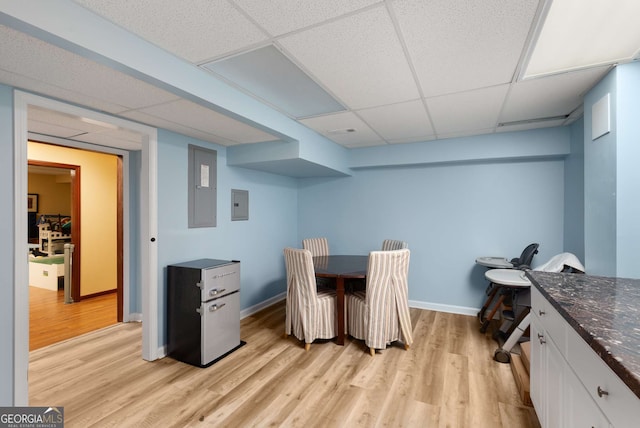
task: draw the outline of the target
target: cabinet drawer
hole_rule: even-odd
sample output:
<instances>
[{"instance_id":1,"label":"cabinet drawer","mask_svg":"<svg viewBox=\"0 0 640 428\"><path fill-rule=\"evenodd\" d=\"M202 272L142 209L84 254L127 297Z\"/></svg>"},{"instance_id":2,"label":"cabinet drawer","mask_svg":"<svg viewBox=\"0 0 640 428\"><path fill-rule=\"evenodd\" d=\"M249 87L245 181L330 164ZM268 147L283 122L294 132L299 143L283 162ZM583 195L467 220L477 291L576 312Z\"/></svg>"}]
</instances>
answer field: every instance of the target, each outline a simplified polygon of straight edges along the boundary
<instances>
[{"instance_id":1,"label":"cabinet drawer","mask_svg":"<svg viewBox=\"0 0 640 428\"><path fill-rule=\"evenodd\" d=\"M566 354L567 348L567 334L568 324L555 308L545 299L537 288L532 287L531 292L532 310L534 314L538 319L542 328L545 332L547 339L553 340L562 355Z\"/></svg>"},{"instance_id":2,"label":"cabinet drawer","mask_svg":"<svg viewBox=\"0 0 640 428\"><path fill-rule=\"evenodd\" d=\"M572 329L568 335L568 345L567 360L597 405L607 417L614 427L625 427L636 426L640 420L640 400L580 336ZM600 396L598 392L599 388L609 394Z\"/></svg>"}]
</instances>

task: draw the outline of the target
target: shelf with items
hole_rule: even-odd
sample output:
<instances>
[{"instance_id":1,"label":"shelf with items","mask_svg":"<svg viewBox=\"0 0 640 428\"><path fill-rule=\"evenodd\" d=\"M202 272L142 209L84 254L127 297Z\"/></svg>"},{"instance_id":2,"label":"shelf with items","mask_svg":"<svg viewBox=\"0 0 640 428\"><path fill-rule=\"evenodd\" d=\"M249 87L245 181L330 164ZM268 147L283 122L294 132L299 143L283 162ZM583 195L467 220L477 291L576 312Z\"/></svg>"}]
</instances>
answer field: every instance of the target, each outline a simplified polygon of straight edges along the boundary
<instances>
[{"instance_id":1,"label":"shelf with items","mask_svg":"<svg viewBox=\"0 0 640 428\"><path fill-rule=\"evenodd\" d=\"M39 251L50 256L64 252L64 243L71 243L71 220L70 216L65 216L58 214L56 215L41 215L38 222L39 236Z\"/></svg>"}]
</instances>

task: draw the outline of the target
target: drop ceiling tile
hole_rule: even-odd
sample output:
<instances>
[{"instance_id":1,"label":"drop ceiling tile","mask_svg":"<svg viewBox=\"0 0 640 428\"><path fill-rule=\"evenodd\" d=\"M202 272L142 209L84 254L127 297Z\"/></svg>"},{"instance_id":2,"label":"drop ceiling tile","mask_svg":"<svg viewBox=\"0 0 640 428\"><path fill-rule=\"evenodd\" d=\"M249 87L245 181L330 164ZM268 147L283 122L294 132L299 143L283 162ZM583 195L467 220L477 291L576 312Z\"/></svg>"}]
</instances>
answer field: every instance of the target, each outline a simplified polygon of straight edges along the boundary
<instances>
[{"instance_id":1,"label":"drop ceiling tile","mask_svg":"<svg viewBox=\"0 0 640 428\"><path fill-rule=\"evenodd\" d=\"M352 112L344 112L335 114L303 119L300 122L324 136L339 144L349 147L358 146L384 144L384 140L378 135L364 122ZM352 129L356 132L347 132L348 129Z\"/></svg>"},{"instance_id":2,"label":"drop ceiling tile","mask_svg":"<svg viewBox=\"0 0 640 428\"><path fill-rule=\"evenodd\" d=\"M180 100L137 110L140 112L149 115L190 128L221 137L227 140L240 143L251 143L277 140L278 138L263 131L192 102L185 100Z\"/></svg>"},{"instance_id":3,"label":"drop ceiling tile","mask_svg":"<svg viewBox=\"0 0 640 428\"><path fill-rule=\"evenodd\" d=\"M98 100L90 96L58 87L44 82L38 81L23 75L8 72L4 70L0 69L0 82L9 86L26 90L32 92L84 106L109 113L115 113L125 109L123 106Z\"/></svg>"},{"instance_id":4,"label":"drop ceiling tile","mask_svg":"<svg viewBox=\"0 0 640 428\"><path fill-rule=\"evenodd\" d=\"M501 0L472 1L466 0L404 0L391 3L425 97L433 96L507 83L512 80L538 5L538 0L507 1Z\"/></svg>"},{"instance_id":5,"label":"drop ceiling tile","mask_svg":"<svg viewBox=\"0 0 640 428\"><path fill-rule=\"evenodd\" d=\"M280 39L279 44L288 52L290 57L294 59L336 97L352 109L358 109L395 103L419 98L418 90L391 20L384 5L377 7Z\"/></svg>"},{"instance_id":6,"label":"drop ceiling tile","mask_svg":"<svg viewBox=\"0 0 640 428\"><path fill-rule=\"evenodd\" d=\"M501 115L500 122L507 122L557 116L570 114L573 110L582 105L583 95L597 83L608 71L610 67L600 67L591 69L546 77L521 81L513 84L507 97L503 114Z\"/></svg>"},{"instance_id":7,"label":"drop ceiling tile","mask_svg":"<svg viewBox=\"0 0 640 428\"><path fill-rule=\"evenodd\" d=\"M113 135L109 135L101 133L88 133L90 134L85 134L74 137L73 140L99 145L104 145L113 147L117 147L124 150L141 150L142 146L142 141L135 142L128 139L123 139Z\"/></svg>"},{"instance_id":8,"label":"drop ceiling tile","mask_svg":"<svg viewBox=\"0 0 640 428\"><path fill-rule=\"evenodd\" d=\"M455 94L426 99L427 107L433 120L436 133L439 137L444 134L461 133L477 130L481 130L493 128L497 125L498 116L509 85L503 85L495 87L487 88Z\"/></svg>"},{"instance_id":9,"label":"drop ceiling tile","mask_svg":"<svg viewBox=\"0 0 640 428\"><path fill-rule=\"evenodd\" d=\"M84 134L85 132L81 130L58 125L54 123L44 122L28 117L28 130L33 133L64 138L69 138L80 134Z\"/></svg>"},{"instance_id":10,"label":"drop ceiling tile","mask_svg":"<svg viewBox=\"0 0 640 428\"><path fill-rule=\"evenodd\" d=\"M73 98L78 98L99 100L109 105L121 106L120 110L127 108L133 109L177 99L175 95L90 60L6 27L0 27L0 58L3 58L0 67L4 71L29 78L38 82L42 82L44 87L53 87L78 94Z\"/></svg>"},{"instance_id":11,"label":"drop ceiling tile","mask_svg":"<svg viewBox=\"0 0 640 428\"><path fill-rule=\"evenodd\" d=\"M84 120L76 116L59 112L36 106L29 106L28 111L28 119L42 123L46 123L60 127L66 127L67 129L75 131L76 134L94 132L101 132L113 127L113 125L107 124L102 124L92 120Z\"/></svg>"},{"instance_id":12,"label":"drop ceiling tile","mask_svg":"<svg viewBox=\"0 0 640 428\"><path fill-rule=\"evenodd\" d=\"M155 127L164 129L190 137L225 146L229 146L237 144L239 142L228 140L218 135L208 133L192 128L187 127L173 121L168 120L138 111L134 111L123 112L120 116L129 119Z\"/></svg>"},{"instance_id":13,"label":"drop ceiling tile","mask_svg":"<svg viewBox=\"0 0 640 428\"><path fill-rule=\"evenodd\" d=\"M73 0L85 7L130 31L180 57L194 63L213 58L267 40L267 36L254 24L236 8L226 0L185 0L181 1L169 0L106 1L102 0Z\"/></svg>"},{"instance_id":14,"label":"drop ceiling tile","mask_svg":"<svg viewBox=\"0 0 640 428\"><path fill-rule=\"evenodd\" d=\"M596 65L624 63L638 58L640 43L640 28L637 19L640 14L640 3L636 0L625 0L613 2L597 1L556 0L551 2L545 17L545 23L538 34L525 71L527 77L546 75L589 67Z\"/></svg>"},{"instance_id":15,"label":"drop ceiling tile","mask_svg":"<svg viewBox=\"0 0 640 428\"><path fill-rule=\"evenodd\" d=\"M434 132L427 113L421 100L415 100L413 101L368 109L358 110L357 113L365 122L383 138L390 142L424 141L434 136Z\"/></svg>"},{"instance_id":16,"label":"drop ceiling tile","mask_svg":"<svg viewBox=\"0 0 640 428\"><path fill-rule=\"evenodd\" d=\"M330 0L302 2L298 0L233 0L236 4L249 14L254 20L272 35L276 36L319 23L379 2L379 0Z\"/></svg>"}]
</instances>

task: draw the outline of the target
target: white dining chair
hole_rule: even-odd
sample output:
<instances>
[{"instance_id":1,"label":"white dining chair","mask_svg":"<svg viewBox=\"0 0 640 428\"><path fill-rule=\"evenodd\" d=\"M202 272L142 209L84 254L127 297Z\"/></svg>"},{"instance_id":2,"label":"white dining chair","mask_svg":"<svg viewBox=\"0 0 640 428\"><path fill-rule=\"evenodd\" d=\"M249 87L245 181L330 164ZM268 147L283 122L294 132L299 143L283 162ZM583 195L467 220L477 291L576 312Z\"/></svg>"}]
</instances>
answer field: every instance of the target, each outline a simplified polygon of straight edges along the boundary
<instances>
[{"instance_id":1,"label":"white dining chair","mask_svg":"<svg viewBox=\"0 0 640 428\"><path fill-rule=\"evenodd\" d=\"M408 244L404 241L396 240L385 239L383 242L381 250L383 251L387 251L398 250L408 248Z\"/></svg>"},{"instance_id":2,"label":"white dining chair","mask_svg":"<svg viewBox=\"0 0 640 428\"><path fill-rule=\"evenodd\" d=\"M311 251L304 249L285 248L284 253L287 278L287 288L285 330L285 337L293 334L297 339L305 341L305 350L309 350L311 343L316 339L330 339L337 336L337 299L335 291L327 289L317 290Z\"/></svg>"},{"instance_id":3,"label":"white dining chair","mask_svg":"<svg viewBox=\"0 0 640 428\"><path fill-rule=\"evenodd\" d=\"M369 257L366 284L366 291L359 291L347 294L346 299L349 334L357 339L364 340L372 356L375 355L375 349L384 349L390 343L401 340L407 350L413 342L411 322L408 303L408 272L410 253L408 249L388 251L371 251Z\"/></svg>"},{"instance_id":4,"label":"white dining chair","mask_svg":"<svg viewBox=\"0 0 640 428\"><path fill-rule=\"evenodd\" d=\"M303 249L306 249L310 251L313 257L320 256L329 256L329 247L327 238L323 237L319 238L307 238L302 240Z\"/></svg>"}]
</instances>

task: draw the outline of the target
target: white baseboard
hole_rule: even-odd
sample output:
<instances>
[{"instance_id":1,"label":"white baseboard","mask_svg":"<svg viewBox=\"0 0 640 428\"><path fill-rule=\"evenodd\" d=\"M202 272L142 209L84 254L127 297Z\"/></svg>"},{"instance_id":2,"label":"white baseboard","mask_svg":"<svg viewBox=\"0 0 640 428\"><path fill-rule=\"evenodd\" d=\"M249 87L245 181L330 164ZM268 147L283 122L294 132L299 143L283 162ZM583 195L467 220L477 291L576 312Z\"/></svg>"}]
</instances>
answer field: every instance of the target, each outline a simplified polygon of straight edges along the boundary
<instances>
[{"instance_id":1,"label":"white baseboard","mask_svg":"<svg viewBox=\"0 0 640 428\"><path fill-rule=\"evenodd\" d=\"M449 313L476 316L480 308L466 307L410 300L409 305L410 307ZM252 315L264 309L285 299L286 297L286 291L246 309L240 311L240 318L242 319ZM129 316L129 322L142 322L142 313L131 313ZM167 348L166 345L158 348L157 353L158 358L162 358L167 356Z\"/></svg>"},{"instance_id":2,"label":"white baseboard","mask_svg":"<svg viewBox=\"0 0 640 428\"><path fill-rule=\"evenodd\" d=\"M130 313L128 317L129 318L123 321L125 322L142 322L143 317L142 314L143 313Z\"/></svg>"},{"instance_id":3,"label":"white baseboard","mask_svg":"<svg viewBox=\"0 0 640 428\"><path fill-rule=\"evenodd\" d=\"M157 353L157 358L159 359L163 358L167 356L167 347L166 345L158 348Z\"/></svg>"},{"instance_id":4,"label":"white baseboard","mask_svg":"<svg viewBox=\"0 0 640 428\"><path fill-rule=\"evenodd\" d=\"M283 300L286 298L286 291L275 296L257 304L248 308L241 310L240 315L241 320L246 317L250 316L258 312L263 309L268 307Z\"/></svg>"},{"instance_id":5,"label":"white baseboard","mask_svg":"<svg viewBox=\"0 0 640 428\"><path fill-rule=\"evenodd\" d=\"M451 305L447 305L435 303L426 302L410 300L408 305L411 307L442 312L458 314L466 315L477 316L480 309L478 308L466 307Z\"/></svg>"}]
</instances>

